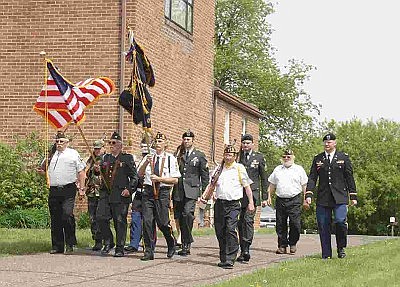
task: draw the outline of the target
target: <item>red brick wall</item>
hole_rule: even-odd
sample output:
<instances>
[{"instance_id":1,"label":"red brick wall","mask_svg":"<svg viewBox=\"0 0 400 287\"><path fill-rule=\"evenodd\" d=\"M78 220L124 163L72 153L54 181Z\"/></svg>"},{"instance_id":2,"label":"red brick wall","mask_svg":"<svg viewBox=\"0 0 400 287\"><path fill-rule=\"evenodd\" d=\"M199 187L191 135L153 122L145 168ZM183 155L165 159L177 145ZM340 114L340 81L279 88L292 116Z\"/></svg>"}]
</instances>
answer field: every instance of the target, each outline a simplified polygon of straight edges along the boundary
<instances>
[{"instance_id":1,"label":"red brick wall","mask_svg":"<svg viewBox=\"0 0 400 287\"><path fill-rule=\"evenodd\" d=\"M47 54L61 70L62 74L73 82L96 76L109 76L119 88L121 12L121 1L97 0L61 1L63 0L13 1L0 0L3 10L0 20L0 30L2 37L0 48L0 126L3 132L0 136L0 141L13 142L11 135L23 137L34 130L45 135L44 120L31 110L44 81L44 68L38 52L45 50ZM171 139L170 151L180 143L180 135L189 127L196 133L198 145L206 154L210 154L212 89L213 85L213 56L214 0L206 0L195 3L194 14L194 35L189 35L168 22L164 16L164 1L154 0L127 1L127 23L133 27L136 39L145 49L154 67L156 78L156 86L150 89L154 102L152 114L153 130L165 132ZM91 142L105 132L109 135L118 128L118 106L117 102L119 91L110 97L104 97L92 108L86 111L87 119L82 127L87 139ZM136 152L142 127L132 126L129 114L124 111L124 138L126 143L133 145ZM76 127L70 127L67 133L74 138L74 144L80 151L84 150L83 142ZM130 66L127 62L124 84L128 85ZM49 133L53 135L56 131L51 128Z\"/></svg>"}]
</instances>

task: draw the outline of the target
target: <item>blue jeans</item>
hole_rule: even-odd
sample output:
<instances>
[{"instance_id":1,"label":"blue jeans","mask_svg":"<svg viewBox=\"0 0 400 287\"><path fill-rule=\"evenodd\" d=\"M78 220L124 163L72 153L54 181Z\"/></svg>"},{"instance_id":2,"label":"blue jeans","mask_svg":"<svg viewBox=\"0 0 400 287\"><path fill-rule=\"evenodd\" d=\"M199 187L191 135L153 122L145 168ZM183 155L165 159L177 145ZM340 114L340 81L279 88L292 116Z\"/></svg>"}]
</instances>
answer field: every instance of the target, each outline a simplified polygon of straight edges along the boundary
<instances>
[{"instance_id":1,"label":"blue jeans","mask_svg":"<svg viewBox=\"0 0 400 287\"><path fill-rule=\"evenodd\" d=\"M142 215L139 211L132 210L131 215L130 237L130 243L129 245L137 249L139 248L139 244L141 239L142 231Z\"/></svg>"},{"instance_id":2,"label":"blue jeans","mask_svg":"<svg viewBox=\"0 0 400 287\"><path fill-rule=\"evenodd\" d=\"M332 214L333 212L334 218L336 241L337 248L343 248L347 246L347 224L346 220L347 216L347 204L336 204L336 207L329 207L325 206L317 205L316 214L321 245L322 253L322 258L332 257L331 236L331 232Z\"/></svg>"}]
</instances>

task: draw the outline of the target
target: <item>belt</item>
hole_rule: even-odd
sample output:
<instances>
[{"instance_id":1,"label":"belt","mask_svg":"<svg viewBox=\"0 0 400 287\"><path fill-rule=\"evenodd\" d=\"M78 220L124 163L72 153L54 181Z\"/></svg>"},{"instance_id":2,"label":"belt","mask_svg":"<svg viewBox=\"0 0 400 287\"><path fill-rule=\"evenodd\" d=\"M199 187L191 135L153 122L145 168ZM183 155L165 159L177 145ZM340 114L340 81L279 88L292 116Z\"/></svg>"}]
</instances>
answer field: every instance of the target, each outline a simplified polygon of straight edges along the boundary
<instances>
[{"instance_id":1,"label":"belt","mask_svg":"<svg viewBox=\"0 0 400 287\"><path fill-rule=\"evenodd\" d=\"M54 186L50 186L51 189L55 189L59 190L72 187L74 184L75 186L75 182L72 183L71 183L64 185Z\"/></svg>"},{"instance_id":2,"label":"belt","mask_svg":"<svg viewBox=\"0 0 400 287\"><path fill-rule=\"evenodd\" d=\"M172 188L172 186L162 186L158 189L161 190L168 190ZM150 185L145 184L147 185L144 185L144 188L148 189L152 189L154 187Z\"/></svg>"}]
</instances>

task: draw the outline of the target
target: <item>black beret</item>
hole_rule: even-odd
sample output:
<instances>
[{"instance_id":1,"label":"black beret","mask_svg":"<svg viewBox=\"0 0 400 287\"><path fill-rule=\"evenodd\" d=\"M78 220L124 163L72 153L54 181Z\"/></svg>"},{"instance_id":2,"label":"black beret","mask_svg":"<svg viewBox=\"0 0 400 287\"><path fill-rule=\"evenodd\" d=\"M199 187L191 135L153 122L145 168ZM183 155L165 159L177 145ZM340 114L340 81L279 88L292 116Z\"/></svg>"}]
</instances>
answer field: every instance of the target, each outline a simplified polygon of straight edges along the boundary
<instances>
[{"instance_id":1,"label":"black beret","mask_svg":"<svg viewBox=\"0 0 400 287\"><path fill-rule=\"evenodd\" d=\"M234 146L232 145L226 145L224 149L224 153L237 153L237 152Z\"/></svg>"},{"instance_id":2,"label":"black beret","mask_svg":"<svg viewBox=\"0 0 400 287\"><path fill-rule=\"evenodd\" d=\"M114 140L112 139L122 141L122 139L118 132L113 132L112 136L111 136L110 140Z\"/></svg>"},{"instance_id":3,"label":"black beret","mask_svg":"<svg viewBox=\"0 0 400 287\"><path fill-rule=\"evenodd\" d=\"M193 137L195 137L193 132L189 130L187 130L184 134L183 132L182 138L189 137L195 138Z\"/></svg>"},{"instance_id":4,"label":"black beret","mask_svg":"<svg viewBox=\"0 0 400 287\"><path fill-rule=\"evenodd\" d=\"M253 136L250 134L244 134L243 136L242 134L241 141L242 142L246 140L250 140L249 141L253 142Z\"/></svg>"},{"instance_id":5,"label":"black beret","mask_svg":"<svg viewBox=\"0 0 400 287\"><path fill-rule=\"evenodd\" d=\"M323 141L330 140L336 140L336 136L332 133L330 133L326 134L323 138Z\"/></svg>"}]
</instances>

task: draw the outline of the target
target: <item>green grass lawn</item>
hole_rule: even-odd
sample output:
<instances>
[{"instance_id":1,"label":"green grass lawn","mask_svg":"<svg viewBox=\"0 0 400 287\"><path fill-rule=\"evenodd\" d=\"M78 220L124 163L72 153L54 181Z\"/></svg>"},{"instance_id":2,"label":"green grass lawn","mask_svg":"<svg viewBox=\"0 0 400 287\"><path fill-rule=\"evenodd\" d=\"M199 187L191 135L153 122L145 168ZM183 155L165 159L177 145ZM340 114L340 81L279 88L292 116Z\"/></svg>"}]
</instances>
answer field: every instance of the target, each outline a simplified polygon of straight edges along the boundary
<instances>
[{"instance_id":1,"label":"green grass lawn","mask_svg":"<svg viewBox=\"0 0 400 287\"><path fill-rule=\"evenodd\" d=\"M318 256L308 257L301 259L274 264L270 267L261 269L254 273L236 278L232 280L208 286L221 287L257 287L266 286L270 287L277 286L281 287L314 286L332 287L341 286L352 287L369 286L373 287L380 286L384 287L391 286L400 286L400 239L394 239L392 240L384 240L369 244L347 249L347 257L344 259L337 259L323 260Z\"/></svg>"}]
</instances>

